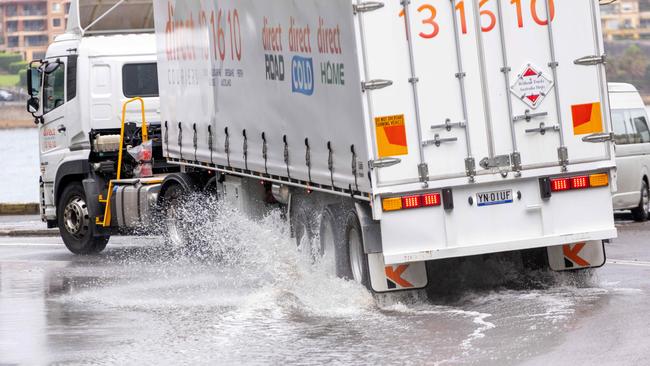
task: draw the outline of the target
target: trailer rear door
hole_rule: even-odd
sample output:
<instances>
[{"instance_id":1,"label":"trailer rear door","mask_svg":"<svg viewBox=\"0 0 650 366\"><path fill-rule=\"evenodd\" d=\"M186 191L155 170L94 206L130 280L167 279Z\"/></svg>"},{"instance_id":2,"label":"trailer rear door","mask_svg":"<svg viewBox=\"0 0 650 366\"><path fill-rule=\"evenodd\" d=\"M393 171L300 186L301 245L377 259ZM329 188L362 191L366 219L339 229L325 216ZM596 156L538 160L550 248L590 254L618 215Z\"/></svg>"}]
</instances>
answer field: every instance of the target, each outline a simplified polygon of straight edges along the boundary
<instances>
[{"instance_id":1,"label":"trailer rear door","mask_svg":"<svg viewBox=\"0 0 650 366\"><path fill-rule=\"evenodd\" d=\"M373 10L360 7L360 26L363 39L369 118L375 133L375 156L378 161L397 158L401 163L376 169L379 187L422 181L434 181L488 174L499 174L511 178L527 171L555 166L560 171L573 164L612 160L610 144L582 142L584 136L609 132L609 117L603 65L599 57L602 53L598 3L593 0L455 0L449 1L415 0L410 2L382 1L383 7Z\"/></svg>"}]
</instances>

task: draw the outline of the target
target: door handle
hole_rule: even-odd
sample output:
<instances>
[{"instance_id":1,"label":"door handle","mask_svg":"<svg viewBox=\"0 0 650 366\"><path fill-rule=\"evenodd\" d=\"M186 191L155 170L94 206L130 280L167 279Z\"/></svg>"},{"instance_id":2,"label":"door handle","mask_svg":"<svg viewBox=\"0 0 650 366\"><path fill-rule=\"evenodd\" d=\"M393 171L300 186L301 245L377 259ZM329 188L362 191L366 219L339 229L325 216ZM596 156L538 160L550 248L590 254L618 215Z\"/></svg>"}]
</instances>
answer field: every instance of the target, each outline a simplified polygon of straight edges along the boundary
<instances>
[{"instance_id":1,"label":"door handle","mask_svg":"<svg viewBox=\"0 0 650 366\"><path fill-rule=\"evenodd\" d=\"M582 138L583 143L584 142L591 143L602 143L607 142L614 141L614 133L596 133L598 134L593 134Z\"/></svg>"},{"instance_id":2,"label":"door handle","mask_svg":"<svg viewBox=\"0 0 650 366\"><path fill-rule=\"evenodd\" d=\"M63 125L59 125L57 129L57 130L59 133L63 133L66 132L67 128Z\"/></svg>"}]
</instances>

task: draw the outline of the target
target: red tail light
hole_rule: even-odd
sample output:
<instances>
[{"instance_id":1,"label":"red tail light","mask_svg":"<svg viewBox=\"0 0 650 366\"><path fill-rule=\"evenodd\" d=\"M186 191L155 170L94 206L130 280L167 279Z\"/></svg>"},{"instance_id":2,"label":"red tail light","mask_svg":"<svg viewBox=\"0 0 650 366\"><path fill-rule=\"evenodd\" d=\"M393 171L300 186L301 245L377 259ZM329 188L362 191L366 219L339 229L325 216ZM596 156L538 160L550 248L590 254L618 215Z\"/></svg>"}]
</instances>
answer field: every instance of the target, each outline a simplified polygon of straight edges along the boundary
<instances>
[{"instance_id":1,"label":"red tail light","mask_svg":"<svg viewBox=\"0 0 650 366\"><path fill-rule=\"evenodd\" d=\"M407 196L402 198L402 203L403 209L407 209L418 208L422 207L422 196Z\"/></svg>"},{"instance_id":2,"label":"red tail light","mask_svg":"<svg viewBox=\"0 0 650 366\"><path fill-rule=\"evenodd\" d=\"M441 205L441 194L439 193L432 193L430 194L426 194L422 196L423 202L423 206L428 207L432 207Z\"/></svg>"},{"instance_id":3,"label":"red tail light","mask_svg":"<svg viewBox=\"0 0 650 366\"><path fill-rule=\"evenodd\" d=\"M589 182L589 177L587 176L578 176L580 177L575 177L571 178L571 189L582 189L590 187Z\"/></svg>"},{"instance_id":4,"label":"red tail light","mask_svg":"<svg viewBox=\"0 0 650 366\"><path fill-rule=\"evenodd\" d=\"M557 179L551 179L551 188L553 192L566 191L570 189L571 189L570 183L570 179L568 178L561 178Z\"/></svg>"}]
</instances>

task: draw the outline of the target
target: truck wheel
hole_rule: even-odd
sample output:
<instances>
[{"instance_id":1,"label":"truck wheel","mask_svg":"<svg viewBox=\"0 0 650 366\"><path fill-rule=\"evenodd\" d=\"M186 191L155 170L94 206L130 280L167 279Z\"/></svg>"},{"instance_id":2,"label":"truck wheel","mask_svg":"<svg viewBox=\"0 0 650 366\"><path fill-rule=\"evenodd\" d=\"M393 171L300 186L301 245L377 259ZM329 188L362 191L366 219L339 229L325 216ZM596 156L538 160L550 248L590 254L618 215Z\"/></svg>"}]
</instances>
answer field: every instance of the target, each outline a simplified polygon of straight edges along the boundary
<instances>
[{"instance_id":1,"label":"truck wheel","mask_svg":"<svg viewBox=\"0 0 650 366\"><path fill-rule=\"evenodd\" d=\"M187 221L182 213L182 198L185 194L184 189L179 185L173 185L165 191L163 198L166 231L168 243L176 247L185 247L190 243L189 228Z\"/></svg>"},{"instance_id":2,"label":"truck wheel","mask_svg":"<svg viewBox=\"0 0 650 366\"><path fill-rule=\"evenodd\" d=\"M310 254L313 258L314 251L311 247L314 241L315 231L315 226L314 212L316 209L307 200L294 197L293 196L291 204L290 222L292 235L295 238L298 249L302 252L306 249L312 251ZM309 248L305 248L306 244Z\"/></svg>"},{"instance_id":3,"label":"truck wheel","mask_svg":"<svg viewBox=\"0 0 650 366\"><path fill-rule=\"evenodd\" d=\"M87 255L100 253L104 250L109 240L109 236L100 236L96 235L96 228L94 218L90 215L86 201L86 197L85 192L81 183L75 182L65 187L59 199L59 204L57 206L57 217L59 230L62 238L66 246L72 253L80 255Z\"/></svg>"},{"instance_id":4,"label":"truck wheel","mask_svg":"<svg viewBox=\"0 0 650 366\"><path fill-rule=\"evenodd\" d=\"M361 228L357 214L354 208L342 208L335 206L326 207L323 213L321 222L320 235L321 248L324 258L330 257L331 262L337 276L343 278L353 280L369 288L370 282L368 263L368 257L364 250L363 240Z\"/></svg>"},{"instance_id":5,"label":"truck wheel","mask_svg":"<svg viewBox=\"0 0 650 366\"><path fill-rule=\"evenodd\" d=\"M650 188L644 179L642 186L641 195L641 199L638 207L632 210L632 214L635 221L640 222L644 222L648 220L650 215Z\"/></svg>"}]
</instances>

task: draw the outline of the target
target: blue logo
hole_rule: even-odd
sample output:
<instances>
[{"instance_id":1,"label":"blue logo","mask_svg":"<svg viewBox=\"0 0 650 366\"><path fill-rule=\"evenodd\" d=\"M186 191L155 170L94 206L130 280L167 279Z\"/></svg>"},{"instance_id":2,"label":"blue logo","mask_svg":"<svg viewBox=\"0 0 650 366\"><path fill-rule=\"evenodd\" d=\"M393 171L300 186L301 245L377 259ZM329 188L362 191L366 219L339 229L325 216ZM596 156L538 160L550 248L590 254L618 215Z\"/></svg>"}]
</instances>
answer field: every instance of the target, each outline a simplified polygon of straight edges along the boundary
<instances>
[{"instance_id":1,"label":"blue logo","mask_svg":"<svg viewBox=\"0 0 650 366\"><path fill-rule=\"evenodd\" d=\"M312 58L305 58L298 56L294 56L292 62L292 91L295 93L300 93L309 96L313 95L314 89L314 74Z\"/></svg>"}]
</instances>

